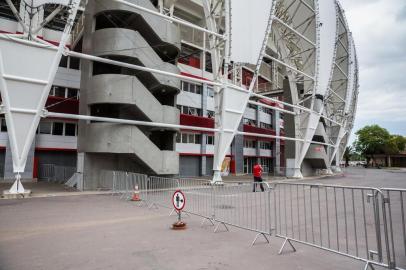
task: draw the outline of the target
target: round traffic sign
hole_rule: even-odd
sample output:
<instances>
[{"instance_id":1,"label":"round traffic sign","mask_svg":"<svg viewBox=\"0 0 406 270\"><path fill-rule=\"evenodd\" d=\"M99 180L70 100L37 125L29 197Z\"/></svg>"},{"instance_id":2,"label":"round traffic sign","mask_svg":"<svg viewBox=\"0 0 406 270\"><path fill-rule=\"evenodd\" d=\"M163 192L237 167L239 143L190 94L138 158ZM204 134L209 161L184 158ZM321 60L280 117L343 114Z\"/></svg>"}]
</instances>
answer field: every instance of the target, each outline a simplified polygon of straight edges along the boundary
<instances>
[{"instance_id":1,"label":"round traffic sign","mask_svg":"<svg viewBox=\"0 0 406 270\"><path fill-rule=\"evenodd\" d=\"M172 201L173 205L176 210L180 211L185 207L185 203L186 199L185 196L182 191L178 190L176 190L173 195L172 197Z\"/></svg>"}]
</instances>

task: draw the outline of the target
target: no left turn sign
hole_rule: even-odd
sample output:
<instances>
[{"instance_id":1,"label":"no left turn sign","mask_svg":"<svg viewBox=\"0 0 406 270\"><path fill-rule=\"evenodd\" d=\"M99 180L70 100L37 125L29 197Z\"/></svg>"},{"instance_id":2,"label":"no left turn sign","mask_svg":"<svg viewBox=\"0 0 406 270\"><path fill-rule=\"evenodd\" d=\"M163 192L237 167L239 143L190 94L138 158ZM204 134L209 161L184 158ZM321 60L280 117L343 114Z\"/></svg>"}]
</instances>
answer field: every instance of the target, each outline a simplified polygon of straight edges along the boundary
<instances>
[{"instance_id":1,"label":"no left turn sign","mask_svg":"<svg viewBox=\"0 0 406 270\"><path fill-rule=\"evenodd\" d=\"M177 211L181 211L185 206L185 200L186 202L185 196L182 191L178 190L176 191L175 191L172 197L172 202L174 207Z\"/></svg>"}]
</instances>

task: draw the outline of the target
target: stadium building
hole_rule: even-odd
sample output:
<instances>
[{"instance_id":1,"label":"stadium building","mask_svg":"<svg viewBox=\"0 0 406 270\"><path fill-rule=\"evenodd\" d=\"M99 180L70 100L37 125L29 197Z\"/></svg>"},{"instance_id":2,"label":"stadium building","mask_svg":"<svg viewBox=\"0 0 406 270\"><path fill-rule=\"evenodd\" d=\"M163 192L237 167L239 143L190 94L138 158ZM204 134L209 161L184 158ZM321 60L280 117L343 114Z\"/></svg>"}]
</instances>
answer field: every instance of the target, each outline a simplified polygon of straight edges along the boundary
<instances>
[{"instance_id":1,"label":"stadium building","mask_svg":"<svg viewBox=\"0 0 406 270\"><path fill-rule=\"evenodd\" d=\"M170 127L176 125L209 128L215 128L215 92L212 85L203 82L198 84L195 79L209 82L214 81L210 35L117 1L105 0L82 1L68 44L70 50L148 68L153 68L184 76L172 77L63 55L46 103L46 110L52 112L163 123L169 127L140 126L101 122L63 119L50 117L42 119L29 153L23 178L47 179L56 175L66 180L75 172L84 174L84 188L96 188L93 180L105 169L128 171L165 176L212 176L215 136L213 132ZM244 113L238 129L243 135L236 134L223 162L230 174L250 174L255 163L260 162L267 173L272 175L295 176L299 169L302 176L324 172L329 173L341 159L355 115L358 85L355 49L341 6L336 2L336 19L335 43L328 48L334 57L327 72L328 91L324 94L318 93L317 70L323 68L319 58L323 49L316 46L318 38L317 0L285 0L276 2L275 13L277 18L258 74L254 65L234 63L229 68L229 80L235 85L248 89L253 79L257 75L253 91L260 95L252 97ZM191 0L127 0L138 6L206 28L207 24L203 1ZM56 7L61 9L36 35L51 44L59 44L68 10L53 4L46 4L36 10L34 22L39 25L45 19L52 16ZM5 180L14 178L13 164L6 122L2 117L0 139L0 171ZM0 33L13 34L23 32L8 4L3 1L0 7ZM25 0L11 0L23 20L30 17ZM224 24L220 23L220 32L225 32ZM311 111L317 111L317 119Z\"/></svg>"}]
</instances>

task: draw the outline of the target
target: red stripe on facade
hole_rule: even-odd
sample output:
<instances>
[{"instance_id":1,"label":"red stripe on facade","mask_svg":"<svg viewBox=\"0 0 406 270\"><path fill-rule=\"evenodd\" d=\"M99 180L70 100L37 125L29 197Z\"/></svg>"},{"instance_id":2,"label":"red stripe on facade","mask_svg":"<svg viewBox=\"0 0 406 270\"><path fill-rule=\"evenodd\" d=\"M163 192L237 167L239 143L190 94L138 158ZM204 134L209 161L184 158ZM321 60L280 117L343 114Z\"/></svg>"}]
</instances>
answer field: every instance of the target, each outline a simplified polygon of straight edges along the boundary
<instances>
[{"instance_id":1,"label":"red stripe on facade","mask_svg":"<svg viewBox=\"0 0 406 270\"><path fill-rule=\"evenodd\" d=\"M180 156L201 156L212 157L215 155L211 154L207 154L191 153L179 153ZM231 155L226 155L226 157L230 157L232 158L235 156Z\"/></svg>"},{"instance_id":2,"label":"red stripe on facade","mask_svg":"<svg viewBox=\"0 0 406 270\"><path fill-rule=\"evenodd\" d=\"M53 41L45 39L41 36L37 36L38 38L43 40L53 45L58 46L59 46L59 42L55 41ZM0 30L0 33L5 34L23 34L23 33L18 31L15 33L10 32L6 31ZM68 44L65 46L68 48L72 47Z\"/></svg>"},{"instance_id":3,"label":"red stripe on facade","mask_svg":"<svg viewBox=\"0 0 406 270\"><path fill-rule=\"evenodd\" d=\"M48 111L53 112L63 113L70 114L76 114L76 116L79 112L79 100L77 99L68 99L59 97L49 96L46 103L46 107Z\"/></svg>"},{"instance_id":4,"label":"red stripe on facade","mask_svg":"<svg viewBox=\"0 0 406 270\"><path fill-rule=\"evenodd\" d=\"M209 81L212 81L206 78L190 74L185 72L181 72L181 75L193 78L198 79Z\"/></svg>"},{"instance_id":5,"label":"red stripe on facade","mask_svg":"<svg viewBox=\"0 0 406 270\"><path fill-rule=\"evenodd\" d=\"M69 152L77 152L77 149L73 149L59 148L47 148L37 147L36 146L35 151L54 151Z\"/></svg>"},{"instance_id":6,"label":"red stripe on facade","mask_svg":"<svg viewBox=\"0 0 406 270\"><path fill-rule=\"evenodd\" d=\"M266 129L254 126L246 125L243 126L243 131L249 133L254 133L268 135L273 135L275 136L276 134L275 130L270 129ZM255 136L250 136L244 135L244 137L250 138L254 138L263 141L275 141L275 139L273 138L267 138Z\"/></svg>"},{"instance_id":7,"label":"red stripe on facade","mask_svg":"<svg viewBox=\"0 0 406 270\"><path fill-rule=\"evenodd\" d=\"M180 123L181 125L192 126L210 128L214 128L214 119L212 118L203 117L190 115L184 114L180 114Z\"/></svg>"}]
</instances>

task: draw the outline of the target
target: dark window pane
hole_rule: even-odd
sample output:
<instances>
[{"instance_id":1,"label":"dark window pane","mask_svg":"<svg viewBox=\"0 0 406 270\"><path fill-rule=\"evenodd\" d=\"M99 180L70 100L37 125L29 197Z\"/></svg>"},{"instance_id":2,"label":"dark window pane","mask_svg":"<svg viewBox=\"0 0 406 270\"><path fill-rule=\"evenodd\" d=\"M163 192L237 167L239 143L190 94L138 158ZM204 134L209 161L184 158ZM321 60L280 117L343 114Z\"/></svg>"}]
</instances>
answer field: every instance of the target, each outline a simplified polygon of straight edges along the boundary
<instances>
[{"instance_id":1,"label":"dark window pane","mask_svg":"<svg viewBox=\"0 0 406 270\"><path fill-rule=\"evenodd\" d=\"M182 143L187 143L187 134L183 133L182 136Z\"/></svg>"},{"instance_id":2,"label":"dark window pane","mask_svg":"<svg viewBox=\"0 0 406 270\"><path fill-rule=\"evenodd\" d=\"M1 119L1 132L7 132L7 128L5 119L3 119L5 118Z\"/></svg>"},{"instance_id":3,"label":"dark window pane","mask_svg":"<svg viewBox=\"0 0 406 270\"><path fill-rule=\"evenodd\" d=\"M65 126L65 135L68 136L76 136L76 124L72 123L66 123ZM58 124L60 123L56 123L54 124Z\"/></svg>"},{"instance_id":4,"label":"dark window pane","mask_svg":"<svg viewBox=\"0 0 406 270\"><path fill-rule=\"evenodd\" d=\"M70 60L70 68L72 69L79 70L80 68L80 60L79 58L75 58L71 57Z\"/></svg>"},{"instance_id":5,"label":"dark window pane","mask_svg":"<svg viewBox=\"0 0 406 270\"><path fill-rule=\"evenodd\" d=\"M59 66L62 67L63 67L67 68L68 58L67 56L62 56L61 61Z\"/></svg>"},{"instance_id":6,"label":"dark window pane","mask_svg":"<svg viewBox=\"0 0 406 270\"><path fill-rule=\"evenodd\" d=\"M52 131L52 135L63 135L63 123L55 122L54 121Z\"/></svg>"},{"instance_id":7,"label":"dark window pane","mask_svg":"<svg viewBox=\"0 0 406 270\"><path fill-rule=\"evenodd\" d=\"M65 89L64 87L54 86L54 96L59 97L65 97Z\"/></svg>"},{"instance_id":8,"label":"dark window pane","mask_svg":"<svg viewBox=\"0 0 406 270\"><path fill-rule=\"evenodd\" d=\"M78 89L70 88L68 88L68 90L67 97L70 98L77 97L78 95Z\"/></svg>"},{"instance_id":9,"label":"dark window pane","mask_svg":"<svg viewBox=\"0 0 406 270\"><path fill-rule=\"evenodd\" d=\"M52 122L40 122L40 134L51 134Z\"/></svg>"}]
</instances>

